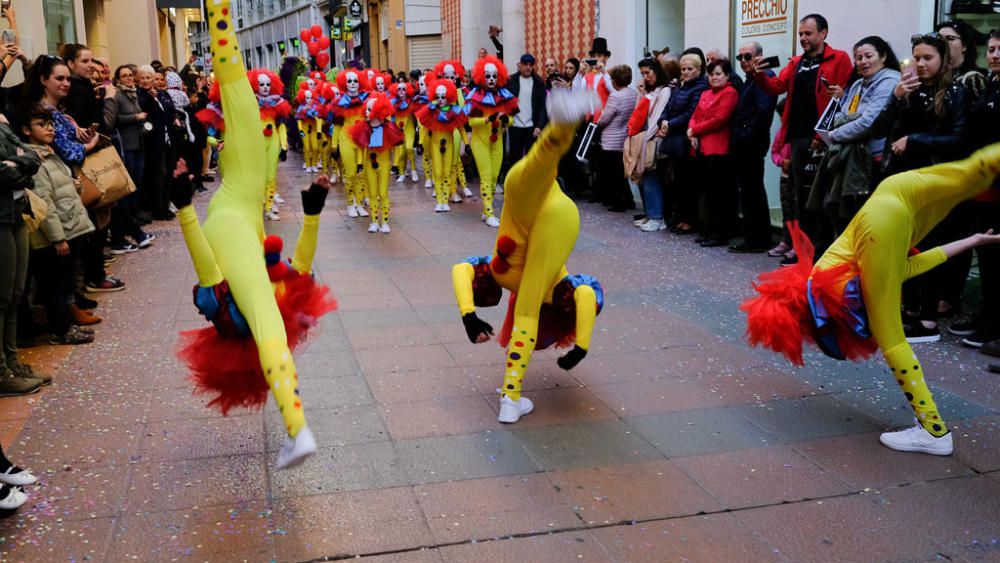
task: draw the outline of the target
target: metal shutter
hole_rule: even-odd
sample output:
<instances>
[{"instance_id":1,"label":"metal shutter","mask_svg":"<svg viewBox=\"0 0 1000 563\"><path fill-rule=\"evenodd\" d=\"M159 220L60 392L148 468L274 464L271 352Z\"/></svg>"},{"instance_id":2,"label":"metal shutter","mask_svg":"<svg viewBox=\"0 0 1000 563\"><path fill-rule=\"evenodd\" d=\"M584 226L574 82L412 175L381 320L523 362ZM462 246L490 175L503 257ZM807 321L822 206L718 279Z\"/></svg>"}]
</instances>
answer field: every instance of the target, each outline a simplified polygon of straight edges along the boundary
<instances>
[{"instance_id":1,"label":"metal shutter","mask_svg":"<svg viewBox=\"0 0 1000 563\"><path fill-rule=\"evenodd\" d=\"M416 69L433 68L442 58L442 44L441 35L430 35L426 36L413 36L408 38L409 44L409 69Z\"/></svg>"}]
</instances>

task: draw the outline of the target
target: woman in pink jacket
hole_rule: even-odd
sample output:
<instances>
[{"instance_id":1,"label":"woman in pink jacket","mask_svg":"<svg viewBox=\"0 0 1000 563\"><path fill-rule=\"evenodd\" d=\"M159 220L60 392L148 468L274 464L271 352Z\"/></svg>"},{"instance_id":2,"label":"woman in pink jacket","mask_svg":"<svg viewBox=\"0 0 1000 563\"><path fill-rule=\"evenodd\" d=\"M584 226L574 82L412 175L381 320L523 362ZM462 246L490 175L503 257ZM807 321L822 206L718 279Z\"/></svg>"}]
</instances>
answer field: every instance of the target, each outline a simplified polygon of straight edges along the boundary
<instances>
[{"instance_id":1,"label":"woman in pink jacket","mask_svg":"<svg viewBox=\"0 0 1000 563\"><path fill-rule=\"evenodd\" d=\"M700 181L701 208L703 217L702 234L696 241L704 247L727 246L730 230L737 217L737 194L735 180L729 155L731 119L738 103L739 94L730 82L732 67L728 60L718 59L708 65L707 73L710 89L703 92L690 122L687 134L691 142Z\"/></svg>"}]
</instances>

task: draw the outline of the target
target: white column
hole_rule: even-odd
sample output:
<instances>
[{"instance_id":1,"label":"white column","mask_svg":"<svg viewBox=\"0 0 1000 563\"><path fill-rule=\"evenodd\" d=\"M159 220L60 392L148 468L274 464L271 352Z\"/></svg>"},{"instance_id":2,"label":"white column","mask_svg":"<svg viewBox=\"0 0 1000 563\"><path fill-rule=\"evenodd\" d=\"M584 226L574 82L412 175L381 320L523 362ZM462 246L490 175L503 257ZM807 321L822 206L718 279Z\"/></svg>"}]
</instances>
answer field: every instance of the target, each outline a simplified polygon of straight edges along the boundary
<instances>
[{"instance_id":1,"label":"white column","mask_svg":"<svg viewBox=\"0 0 1000 563\"><path fill-rule=\"evenodd\" d=\"M507 34L503 16L503 5L499 2L480 2L476 0L461 0L461 27L462 47L461 60L468 69L474 64L478 57L479 48L486 48L489 53L494 53L495 49L489 37L489 29L490 25L505 26L505 32L501 37L502 43Z\"/></svg>"},{"instance_id":2,"label":"white column","mask_svg":"<svg viewBox=\"0 0 1000 563\"><path fill-rule=\"evenodd\" d=\"M526 47L525 26L525 17L524 0L502 0L503 18L503 32L500 37L504 50L504 61L510 74L517 73L517 64Z\"/></svg>"}]
</instances>

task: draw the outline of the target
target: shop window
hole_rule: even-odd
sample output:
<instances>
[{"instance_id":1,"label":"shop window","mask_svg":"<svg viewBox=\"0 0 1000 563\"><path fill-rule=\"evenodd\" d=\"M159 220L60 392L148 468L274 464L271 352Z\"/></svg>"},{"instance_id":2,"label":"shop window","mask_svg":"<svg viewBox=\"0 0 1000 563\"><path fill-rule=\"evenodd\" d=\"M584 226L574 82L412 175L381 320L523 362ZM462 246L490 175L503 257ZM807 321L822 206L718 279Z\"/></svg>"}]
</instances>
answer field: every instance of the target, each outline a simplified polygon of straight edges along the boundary
<instances>
[{"instance_id":1,"label":"shop window","mask_svg":"<svg viewBox=\"0 0 1000 563\"><path fill-rule=\"evenodd\" d=\"M1000 0L939 0L938 5L938 23L955 20L961 20L972 26L983 35L977 39L978 53L977 65L982 68L987 68L985 42L985 37L994 29L1000 28Z\"/></svg>"},{"instance_id":2,"label":"shop window","mask_svg":"<svg viewBox=\"0 0 1000 563\"><path fill-rule=\"evenodd\" d=\"M47 49L49 53L58 53L61 46L67 43L77 43L74 7L74 0L43 0L43 11L46 28Z\"/></svg>"}]
</instances>

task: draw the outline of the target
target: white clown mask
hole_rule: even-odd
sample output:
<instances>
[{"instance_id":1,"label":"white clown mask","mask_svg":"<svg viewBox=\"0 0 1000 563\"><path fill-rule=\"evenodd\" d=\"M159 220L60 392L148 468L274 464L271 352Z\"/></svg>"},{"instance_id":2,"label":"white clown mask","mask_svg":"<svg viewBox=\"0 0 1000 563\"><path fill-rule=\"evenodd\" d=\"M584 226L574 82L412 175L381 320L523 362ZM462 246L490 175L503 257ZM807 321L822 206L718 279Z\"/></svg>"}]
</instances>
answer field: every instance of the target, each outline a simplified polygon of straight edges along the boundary
<instances>
[{"instance_id":1,"label":"white clown mask","mask_svg":"<svg viewBox=\"0 0 1000 563\"><path fill-rule=\"evenodd\" d=\"M406 98L407 94L407 89L405 83L400 83L397 88L397 93L396 91L397 98L401 100Z\"/></svg>"},{"instance_id":2,"label":"white clown mask","mask_svg":"<svg viewBox=\"0 0 1000 563\"><path fill-rule=\"evenodd\" d=\"M418 80L419 92L420 94L425 95L427 94L427 87L426 83L425 76L422 75Z\"/></svg>"},{"instance_id":3,"label":"white clown mask","mask_svg":"<svg viewBox=\"0 0 1000 563\"><path fill-rule=\"evenodd\" d=\"M313 92L310 90L306 90L304 96L304 98L307 104L311 103L313 99Z\"/></svg>"},{"instance_id":4,"label":"white clown mask","mask_svg":"<svg viewBox=\"0 0 1000 563\"><path fill-rule=\"evenodd\" d=\"M435 100L439 106L443 106L447 105L447 88L443 85L438 85L435 90Z\"/></svg>"},{"instance_id":5,"label":"white clown mask","mask_svg":"<svg viewBox=\"0 0 1000 563\"><path fill-rule=\"evenodd\" d=\"M456 70L453 64L445 64L443 71L444 76L452 80L456 79Z\"/></svg>"},{"instance_id":6,"label":"white clown mask","mask_svg":"<svg viewBox=\"0 0 1000 563\"><path fill-rule=\"evenodd\" d=\"M375 79L375 83L377 92L384 93L386 89L385 79L381 76L377 76Z\"/></svg>"},{"instance_id":7,"label":"white clown mask","mask_svg":"<svg viewBox=\"0 0 1000 563\"><path fill-rule=\"evenodd\" d=\"M346 76L346 81L348 94L352 97L358 95L360 87L359 75L355 72L348 72Z\"/></svg>"},{"instance_id":8,"label":"white clown mask","mask_svg":"<svg viewBox=\"0 0 1000 563\"><path fill-rule=\"evenodd\" d=\"M314 79L310 78L307 81L308 88L311 90L315 89L316 85L316 81Z\"/></svg>"},{"instance_id":9,"label":"white clown mask","mask_svg":"<svg viewBox=\"0 0 1000 563\"><path fill-rule=\"evenodd\" d=\"M259 74L258 77L258 91L259 95L265 97L270 96L271 92L272 82L269 76L265 74Z\"/></svg>"},{"instance_id":10,"label":"white clown mask","mask_svg":"<svg viewBox=\"0 0 1000 563\"><path fill-rule=\"evenodd\" d=\"M376 98L370 98L367 102L365 106L365 116L366 120L371 120L371 113L374 105L376 101Z\"/></svg>"},{"instance_id":11,"label":"white clown mask","mask_svg":"<svg viewBox=\"0 0 1000 563\"><path fill-rule=\"evenodd\" d=\"M487 88L492 89L496 88L498 84L498 69L496 65L492 63L487 63L484 68L484 75Z\"/></svg>"}]
</instances>

